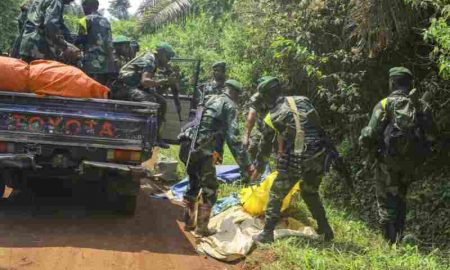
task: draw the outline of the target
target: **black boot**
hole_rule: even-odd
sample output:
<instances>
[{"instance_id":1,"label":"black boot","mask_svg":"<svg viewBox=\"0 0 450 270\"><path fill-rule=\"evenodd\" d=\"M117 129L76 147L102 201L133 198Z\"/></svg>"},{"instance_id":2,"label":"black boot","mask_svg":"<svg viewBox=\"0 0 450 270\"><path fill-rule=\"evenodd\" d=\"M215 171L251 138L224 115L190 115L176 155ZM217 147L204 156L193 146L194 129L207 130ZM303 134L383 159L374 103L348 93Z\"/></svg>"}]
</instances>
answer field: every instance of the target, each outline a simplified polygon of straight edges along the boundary
<instances>
[{"instance_id":1,"label":"black boot","mask_svg":"<svg viewBox=\"0 0 450 270\"><path fill-rule=\"evenodd\" d=\"M388 241L391 245L397 242L397 232L395 226L395 224L391 222L386 222L388 223L383 224L383 235L386 241Z\"/></svg>"},{"instance_id":2,"label":"black boot","mask_svg":"<svg viewBox=\"0 0 450 270\"><path fill-rule=\"evenodd\" d=\"M159 139L156 144L159 147L163 149L169 149L170 147L171 146L164 141L165 140Z\"/></svg>"},{"instance_id":3,"label":"black boot","mask_svg":"<svg viewBox=\"0 0 450 270\"><path fill-rule=\"evenodd\" d=\"M195 230L195 234L201 237L207 237L215 234L216 232L215 230L209 229L208 230L208 225L212 209L212 206L208 204L204 203L205 204L200 205L198 211L197 222L197 226Z\"/></svg>"},{"instance_id":4,"label":"black boot","mask_svg":"<svg viewBox=\"0 0 450 270\"><path fill-rule=\"evenodd\" d=\"M273 242L274 240L274 226L270 226L272 225L266 223L266 225L261 233L258 234L253 236L252 239L256 244L269 244Z\"/></svg>"},{"instance_id":5,"label":"black boot","mask_svg":"<svg viewBox=\"0 0 450 270\"><path fill-rule=\"evenodd\" d=\"M188 201L190 200L185 200L184 203L185 204L184 209L184 215L183 219L185 224L184 229L186 231L191 231L195 229L196 225L196 213L197 207L196 202Z\"/></svg>"},{"instance_id":6,"label":"black boot","mask_svg":"<svg viewBox=\"0 0 450 270\"><path fill-rule=\"evenodd\" d=\"M318 226L317 233L324 236L324 241L330 241L334 239L334 234L332 229L327 220L325 210L322 204L318 193L313 193L301 192L301 195L313 217L317 222Z\"/></svg>"}]
</instances>

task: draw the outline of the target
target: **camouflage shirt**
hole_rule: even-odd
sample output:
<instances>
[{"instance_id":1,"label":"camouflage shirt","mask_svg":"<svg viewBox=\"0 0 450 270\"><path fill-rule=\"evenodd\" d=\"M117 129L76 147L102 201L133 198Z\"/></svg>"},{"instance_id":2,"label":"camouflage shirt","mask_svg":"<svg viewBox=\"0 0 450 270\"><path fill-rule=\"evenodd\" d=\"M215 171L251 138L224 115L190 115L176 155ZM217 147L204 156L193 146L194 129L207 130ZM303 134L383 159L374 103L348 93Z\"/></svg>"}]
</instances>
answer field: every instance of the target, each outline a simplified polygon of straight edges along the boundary
<instances>
[{"instance_id":1,"label":"camouflage shirt","mask_svg":"<svg viewBox=\"0 0 450 270\"><path fill-rule=\"evenodd\" d=\"M239 136L239 131L237 121L237 108L235 103L227 93L219 95L211 95L206 102L198 133L197 144L199 145L199 149L210 156L217 148L221 148L224 140L226 142L233 156L242 169L246 168L250 163L249 157L246 151L243 150Z\"/></svg>"},{"instance_id":2,"label":"camouflage shirt","mask_svg":"<svg viewBox=\"0 0 450 270\"><path fill-rule=\"evenodd\" d=\"M34 0L29 8L22 38L20 49L20 56L36 59L42 59L57 60L59 54L68 47L64 38L64 34L67 29L64 23L63 17L64 9L64 5L62 0Z\"/></svg>"},{"instance_id":3,"label":"camouflage shirt","mask_svg":"<svg viewBox=\"0 0 450 270\"><path fill-rule=\"evenodd\" d=\"M139 88L141 82L142 74L145 72L155 73L157 68L155 55L151 52L147 52L132 60L122 67L119 74L119 80L123 83L131 88Z\"/></svg>"},{"instance_id":4,"label":"camouflage shirt","mask_svg":"<svg viewBox=\"0 0 450 270\"><path fill-rule=\"evenodd\" d=\"M407 97L407 94L401 91L394 91L386 98L377 103L373 110L369 124L362 131L359 139L360 143L363 147L370 148L379 148L383 134L382 134L388 123L388 119L387 115L394 109L389 105L395 104L395 100L401 97Z\"/></svg>"},{"instance_id":5,"label":"camouflage shirt","mask_svg":"<svg viewBox=\"0 0 450 270\"><path fill-rule=\"evenodd\" d=\"M249 101L248 103L248 107L255 110L257 114L256 122L258 130L262 130L264 126L264 122L263 120L269 111L269 107L264 101L261 95L257 92L251 96Z\"/></svg>"},{"instance_id":6,"label":"camouflage shirt","mask_svg":"<svg viewBox=\"0 0 450 270\"><path fill-rule=\"evenodd\" d=\"M204 92L206 96L211 95L219 95L225 92L225 87L224 83L218 83L214 80L211 81L203 85L203 92Z\"/></svg>"},{"instance_id":7,"label":"camouflage shirt","mask_svg":"<svg viewBox=\"0 0 450 270\"><path fill-rule=\"evenodd\" d=\"M265 164L269 159L274 142L282 141L284 146L283 154L294 154L294 143L297 135L297 131L294 116L292 111L290 108L286 97L279 97L275 106L271 108L269 114L266 116L262 139L257 157L258 164ZM312 157L322 150L323 150L324 146L319 128L316 126L321 124L319 123L313 124L305 114L315 114L316 119L319 119L316 111L312 103L308 98L300 96L293 96L300 121L300 126L304 133L304 146L302 150L301 157L306 159Z\"/></svg>"},{"instance_id":8,"label":"camouflage shirt","mask_svg":"<svg viewBox=\"0 0 450 270\"><path fill-rule=\"evenodd\" d=\"M80 25L79 32L79 37L86 37L82 47L84 53L83 64L83 70L89 74L94 74L98 73L102 74L114 72L114 62L111 26L108 20L97 12L93 12L93 13L83 18L79 21Z\"/></svg>"}]
</instances>

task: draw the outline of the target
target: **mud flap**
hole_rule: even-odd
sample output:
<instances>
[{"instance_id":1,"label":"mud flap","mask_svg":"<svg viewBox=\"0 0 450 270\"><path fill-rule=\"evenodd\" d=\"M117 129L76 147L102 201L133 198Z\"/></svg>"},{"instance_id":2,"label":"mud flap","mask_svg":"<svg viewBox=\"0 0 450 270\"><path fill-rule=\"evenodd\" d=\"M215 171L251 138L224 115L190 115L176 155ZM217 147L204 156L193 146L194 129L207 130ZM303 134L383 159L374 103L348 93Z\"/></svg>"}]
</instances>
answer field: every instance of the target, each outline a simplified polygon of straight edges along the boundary
<instances>
[{"instance_id":1,"label":"mud flap","mask_svg":"<svg viewBox=\"0 0 450 270\"><path fill-rule=\"evenodd\" d=\"M15 169L36 169L35 157L34 155L24 154L0 154L0 168L2 169L6 169L10 168Z\"/></svg>"},{"instance_id":2,"label":"mud flap","mask_svg":"<svg viewBox=\"0 0 450 270\"><path fill-rule=\"evenodd\" d=\"M88 161L83 161L80 167L80 176L87 181L103 181L107 183L108 189L120 195L135 196L138 194L140 187L140 180L144 175L144 171L142 166L135 166L111 163L94 162Z\"/></svg>"},{"instance_id":3,"label":"mud flap","mask_svg":"<svg viewBox=\"0 0 450 270\"><path fill-rule=\"evenodd\" d=\"M86 181L102 182L101 185L105 187L104 189L107 202L113 209L122 214L128 215L132 215L135 213L137 197L140 189L140 180L144 175L144 169L140 166L134 166L119 164L83 161L81 165L80 172L81 177Z\"/></svg>"}]
</instances>

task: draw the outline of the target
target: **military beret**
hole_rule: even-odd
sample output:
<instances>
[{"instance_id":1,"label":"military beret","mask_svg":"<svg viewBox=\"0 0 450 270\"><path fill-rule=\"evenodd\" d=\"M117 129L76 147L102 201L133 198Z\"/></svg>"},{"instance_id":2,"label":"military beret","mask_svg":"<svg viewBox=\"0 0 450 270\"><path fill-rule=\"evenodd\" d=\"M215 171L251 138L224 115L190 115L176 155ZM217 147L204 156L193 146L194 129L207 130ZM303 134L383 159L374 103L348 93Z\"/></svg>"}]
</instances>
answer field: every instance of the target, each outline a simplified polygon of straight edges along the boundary
<instances>
[{"instance_id":1,"label":"military beret","mask_svg":"<svg viewBox=\"0 0 450 270\"><path fill-rule=\"evenodd\" d=\"M99 4L99 1L97 0L82 0L82 5L93 4Z\"/></svg>"},{"instance_id":2,"label":"military beret","mask_svg":"<svg viewBox=\"0 0 450 270\"><path fill-rule=\"evenodd\" d=\"M231 79L230 79L225 82L225 85L230 87L234 90L240 93L242 92L242 84L235 80Z\"/></svg>"},{"instance_id":3,"label":"military beret","mask_svg":"<svg viewBox=\"0 0 450 270\"><path fill-rule=\"evenodd\" d=\"M389 75L390 77L397 76L402 76L409 75L410 77L414 77L413 76L412 72L408 69L404 67L394 67L389 70Z\"/></svg>"},{"instance_id":4,"label":"military beret","mask_svg":"<svg viewBox=\"0 0 450 270\"><path fill-rule=\"evenodd\" d=\"M280 84L280 82L278 78L270 76L265 76L264 80L258 85L257 90L259 93L264 94L268 92L269 90L275 86Z\"/></svg>"},{"instance_id":5,"label":"military beret","mask_svg":"<svg viewBox=\"0 0 450 270\"><path fill-rule=\"evenodd\" d=\"M162 50L166 54L168 58L173 58L175 55L175 53L172 47L169 43L165 42L161 42L157 44L156 49L158 50Z\"/></svg>"},{"instance_id":6,"label":"military beret","mask_svg":"<svg viewBox=\"0 0 450 270\"><path fill-rule=\"evenodd\" d=\"M217 61L219 62L215 62L212 66L212 68L216 68L220 67L224 69L226 68L226 62L222 61Z\"/></svg>"},{"instance_id":7,"label":"military beret","mask_svg":"<svg viewBox=\"0 0 450 270\"><path fill-rule=\"evenodd\" d=\"M115 39L114 37L113 43L116 44L130 43L131 41L128 37L121 35L117 36Z\"/></svg>"},{"instance_id":8,"label":"military beret","mask_svg":"<svg viewBox=\"0 0 450 270\"><path fill-rule=\"evenodd\" d=\"M272 76L263 76L259 78L258 78L256 82L257 82L258 85L265 80L270 78Z\"/></svg>"}]
</instances>

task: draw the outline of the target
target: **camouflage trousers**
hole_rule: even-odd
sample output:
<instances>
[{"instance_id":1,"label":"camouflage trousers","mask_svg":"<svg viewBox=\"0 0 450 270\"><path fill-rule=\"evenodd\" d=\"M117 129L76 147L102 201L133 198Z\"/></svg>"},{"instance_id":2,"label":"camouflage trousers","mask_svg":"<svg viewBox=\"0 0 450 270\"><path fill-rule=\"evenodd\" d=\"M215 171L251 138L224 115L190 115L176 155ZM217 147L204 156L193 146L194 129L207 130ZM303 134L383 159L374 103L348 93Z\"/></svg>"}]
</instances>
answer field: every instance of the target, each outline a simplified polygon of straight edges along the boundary
<instances>
[{"instance_id":1,"label":"camouflage trousers","mask_svg":"<svg viewBox=\"0 0 450 270\"><path fill-rule=\"evenodd\" d=\"M187 172L189 177L189 184L188 189L184 197L184 199L191 202L195 202L197 199L201 189L201 199L204 201L202 202L210 205L214 205L217 200L217 190L219 186L218 181L216 177L216 169L213 163L213 158L211 154L206 154L202 151L196 151L191 154L190 161L187 168Z\"/></svg>"},{"instance_id":2,"label":"camouflage trousers","mask_svg":"<svg viewBox=\"0 0 450 270\"><path fill-rule=\"evenodd\" d=\"M325 214L323 206L320 201L318 192L322 179L325 155L323 152L321 155L303 162L300 168L294 169L278 165L278 175L273 184L270 191L269 200L266 212L266 226L272 230L280 219L282 202L286 196L297 182L301 181L300 184L301 195L311 212L314 218L319 221L325 219Z\"/></svg>"},{"instance_id":3,"label":"camouflage trousers","mask_svg":"<svg viewBox=\"0 0 450 270\"><path fill-rule=\"evenodd\" d=\"M158 119L158 137L161 137L162 127L165 121L165 117L167 110L167 102L165 98L161 95L155 92L149 92L145 91L135 88L131 88L121 83L116 82L112 86L112 95L113 99L134 101L137 102L151 102L158 103L160 106L158 110L157 121Z\"/></svg>"},{"instance_id":4,"label":"camouflage trousers","mask_svg":"<svg viewBox=\"0 0 450 270\"><path fill-rule=\"evenodd\" d=\"M256 160L256 156L258 152L259 148L259 144L261 140L262 136L262 133L259 128L257 128L253 130L250 136L250 141L249 145L248 152L250 156L250 160Z\"/></svg>"},{"instance_id":5,"label":"camouflage trousers","mask_svg":"<svg viewBox=\"0 0 450 270\"><path fill-rule=\"evenodd\" d=\"M389 166L385 163L379 162L376 167L375 176L376 192L379 220L381 224L393 223L401 230L403 229L406 215L406 196L408 187L412 179L412 170L406 170L399 167Z\"/></svg>"}]
</instances>

